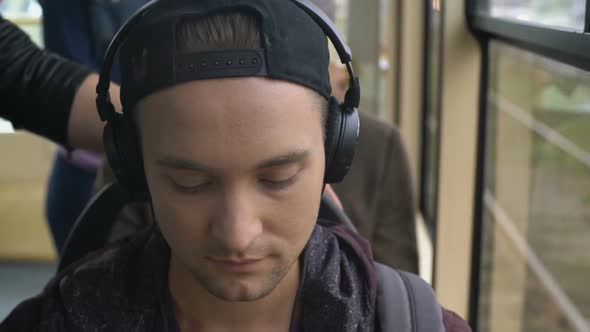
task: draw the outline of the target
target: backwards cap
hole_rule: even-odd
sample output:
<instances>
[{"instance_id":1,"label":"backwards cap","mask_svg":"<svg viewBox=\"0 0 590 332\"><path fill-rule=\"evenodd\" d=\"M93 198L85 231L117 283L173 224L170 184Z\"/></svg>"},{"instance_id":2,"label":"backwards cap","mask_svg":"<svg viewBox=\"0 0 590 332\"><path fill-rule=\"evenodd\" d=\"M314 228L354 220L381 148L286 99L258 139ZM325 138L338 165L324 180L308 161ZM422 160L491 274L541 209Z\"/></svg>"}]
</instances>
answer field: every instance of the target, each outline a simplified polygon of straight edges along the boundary
<instances>
[{"instance_id":1,"label":"backwards cap","mask_svg":"<svg viewBox=\"0 0 590 332\"><path fill-rule=\"evenodd\" d=\"M121 66L122 85L121 97L124 108L130 109L142 98L159 90L184 82L215 78L258 76L294 82L314 90L327 99L331 93L328 69L329 61L328 40L320 26L291 0L161 0L146 12L141 22L130 34L121 47L119 59ZM178 44L178 25L188 18L195 18L222 13L228 11L246 11L253 14L259 19L262 44L262 49L224 49L189 53L182 51Z\"/></svg>"}]
</instances>

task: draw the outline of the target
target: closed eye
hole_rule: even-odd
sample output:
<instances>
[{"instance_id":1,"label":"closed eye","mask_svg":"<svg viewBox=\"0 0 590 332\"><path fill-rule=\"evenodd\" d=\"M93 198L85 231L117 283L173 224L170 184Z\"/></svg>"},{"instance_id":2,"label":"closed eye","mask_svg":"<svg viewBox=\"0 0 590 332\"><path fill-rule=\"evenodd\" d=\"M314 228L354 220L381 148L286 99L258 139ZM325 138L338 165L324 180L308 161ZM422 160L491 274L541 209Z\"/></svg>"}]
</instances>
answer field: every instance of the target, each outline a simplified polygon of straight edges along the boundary
<instances>
[{"instance_id":1,"label":"closed eye","mask_svg":"<svg viewBox=\"0 0 590 332\"><path fill-rule=\"evenodd\" d=\"M182 181L175 180L173 177L169 177L170 182L175 190L182 193L197 193L202 191L208 187L211 183L211 181L205 179L201 181L196 181L192 182L186 181L186 183L181 183Z\"/></svg>"},{"instance_id":2,"label":"closed eye","mask_svg":"<svg viewBox=\"0 0 590 332\"><path fill-rule=\"evenodd\" d=\"M263 185L269 189L274 190L280 190L285 189L292 185L294 183L295 183L298 178L298 176L300 172L297 172L297 173L290 177L286 179L281 180L261 179L260 181Z\"/></svg>"},{"instance_id":3,"label":"closed eye","mask_svg":"<svg viewBox=\"0 0 590 332\"><path fill-rule=\"evenodd\" d=\"M188 193L192 194L201 192L207 187L208 183L201 184L193 186L189 186L181 185L176 183L172 183L177 191L183 193Z\"/></svg>"}]
</instances>

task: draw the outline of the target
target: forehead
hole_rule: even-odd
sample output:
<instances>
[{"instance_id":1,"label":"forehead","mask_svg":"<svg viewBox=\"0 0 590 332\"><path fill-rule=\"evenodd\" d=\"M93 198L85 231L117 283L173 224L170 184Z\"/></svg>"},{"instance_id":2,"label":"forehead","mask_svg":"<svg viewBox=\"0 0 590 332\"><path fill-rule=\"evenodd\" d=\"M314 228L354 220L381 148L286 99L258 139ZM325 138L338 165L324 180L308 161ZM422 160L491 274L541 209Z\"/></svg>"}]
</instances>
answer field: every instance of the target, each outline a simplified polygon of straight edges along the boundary
<instances>
[{"instance_id":1,"label":"forehead","mask_svg":"<svg viewBox=\"0 0 590 332\"><path fill-rule=\"evenodd\" d=\"M181 121L174 124L180 128L187 126L209 127L219 125L230 127L237 124L243 124L252 118L257 122L269 123L278 122L282 120L307 119L311 116L321 112L320 96L309 89L293 83L263 78L250 77L248 78L236 78L195 81L175 86L150 95L140 102L138 106L138 114L147 121Z\"/></svg>"},{"instance_id":2,"label":"forehead","mask_svg":"<svg viewBox=\"0 0 590 332\"><path fill-rule=\"evenodd\" d=\"M232 106L232 102L246 102L251 106L276 105L298 99L303 105L317 102L321 97L311 90L295 83L256 77L248 77L246 78L231 78L199 80L181 84L161 90L146 97L139 102L138 107L143 113L164 106L168 108L187 108L204 110L209 107L215 108Z\"/></svg>"},{"instance_id":3,"label":"forehead","mask_svg":"<svg viewBox=\"0 0 590 332\"><path fill-rule=\"evenodd\" d=\"M222 153L238 153L244 157L266 151L307 147L318 144L317 139L322 137L321 118L321 97L305 87L289 82L254 77L196 81L176 86L151 95L142 100L138 106L139 122L143 141L156 151L203 155L207 157ZM273 151L279 153L284 151Z\"/></svg>"}]
</instances>

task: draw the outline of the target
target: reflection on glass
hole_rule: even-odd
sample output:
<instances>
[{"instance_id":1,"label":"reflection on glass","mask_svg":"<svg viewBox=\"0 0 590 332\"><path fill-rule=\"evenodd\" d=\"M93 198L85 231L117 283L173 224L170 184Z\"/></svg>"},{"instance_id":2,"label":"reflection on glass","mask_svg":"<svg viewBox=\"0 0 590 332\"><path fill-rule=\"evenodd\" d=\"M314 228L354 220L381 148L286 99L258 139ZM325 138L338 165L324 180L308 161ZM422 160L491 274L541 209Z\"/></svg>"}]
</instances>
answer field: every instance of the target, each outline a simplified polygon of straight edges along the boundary
<instances>
[{"instance_id":1,"label":"reflection on glass","mask_svg":"<svg viewBox=\"0 0 590 332\"><path fill-rule=\"evenodd\" d=\"M0 14L4 17L16 24L32 38L32 39L38 46L43 47L42 28L41 23L42 9L37 1L27 0L0 0ZM6 129L7 127L6 123L0 123L0 133L10 131Z\"/></svg>"},{"instance_id":2,"label":"reflection on glass","mask_svg":"<svg viewBox=\"0 0 590 332\"><path fill-rule=\"evenodd\" d=\"M588 331L590 327L590 290L588 283L590 276L590 169L590 73L496 42L491 45L490 88L488 95L488 133L484 206L483 235L479 313L479 331Z\"/></svg>"},{"instance_id":3,"label":"reflection on glass","mask_svg":"<svg viewBox=\"0 0 590 332\"><path fill-rule=\"evenodd\" d=\"M38 18L41 16L42 12L41 8L37 1L29 0L0 0L0 13L6 17L17 18L29 17L30 18Z\"/></svg>"},{"instance_id":4,"label":"reflection on glass","mask_svg":"<svg viewBox=\"0 0 590 332\"><path fill-rule=\"evenodd\" d=\"M489 0L488 7L489 14L493 16L514 19L532 23L582 31L584 27L585 12L586 0Z\"/></svg>"}]
</instances>

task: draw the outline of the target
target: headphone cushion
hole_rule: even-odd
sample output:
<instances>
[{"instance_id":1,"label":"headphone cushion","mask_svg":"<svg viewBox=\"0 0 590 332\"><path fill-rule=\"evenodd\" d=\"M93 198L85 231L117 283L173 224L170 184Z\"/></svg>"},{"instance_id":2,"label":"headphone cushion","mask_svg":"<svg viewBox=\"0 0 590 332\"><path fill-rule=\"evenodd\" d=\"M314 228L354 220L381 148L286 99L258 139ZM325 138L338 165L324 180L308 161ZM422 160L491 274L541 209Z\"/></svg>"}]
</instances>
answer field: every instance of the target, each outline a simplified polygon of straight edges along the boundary
<instances>
[{"instance_id":1,"label":"headphone cushion","mask_svg":"<svg viewBox=\"0 0 590 332\"><path fill-rule=\"evenodd\" d=\"M325 183L337 183L341 181L348 172L353 161L357 143L360 125L358 113L356 109L352 107L348 108L342 105L335 97L331 97L329 104L330 109L326 123L326 138L325 142L326 166L324 180Z\"/></svg>"},{"instance_id":2,"label":"headphone cushion","mask_svg":"<svg viewBox=\"0 0 590 332\"><path fill-rule=\"evenodd\" d=\"M325 126L325 177L324 182L329 183L327 179L331 178L332 168L334 163L334 159L337 153L339 144L342 121L342 115L340 103L333 95L329 100L328 111Z\"/></svg>"}]
</instances>

